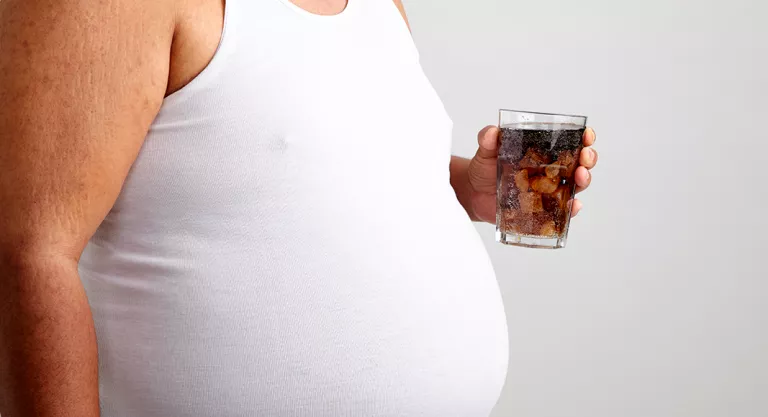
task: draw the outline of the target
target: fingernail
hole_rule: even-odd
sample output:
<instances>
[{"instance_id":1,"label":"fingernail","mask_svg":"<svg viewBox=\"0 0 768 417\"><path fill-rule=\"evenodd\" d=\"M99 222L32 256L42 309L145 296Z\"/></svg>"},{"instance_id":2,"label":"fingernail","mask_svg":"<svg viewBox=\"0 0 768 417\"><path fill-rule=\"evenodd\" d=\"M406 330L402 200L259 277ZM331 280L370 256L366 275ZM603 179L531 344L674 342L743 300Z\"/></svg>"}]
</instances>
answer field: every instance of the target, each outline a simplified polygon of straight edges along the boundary
<instances>
[{"instance_id":1,"label":"fingernail","mask_svg":"<svg viewBox=\"0 0 768 417\"><path fill-rule=\"evenodd\" d=\"M590 162L594 162L596 158L596 154L594 150L593 149L589 149L589 156Z\"/></svg>"}]
</instances>

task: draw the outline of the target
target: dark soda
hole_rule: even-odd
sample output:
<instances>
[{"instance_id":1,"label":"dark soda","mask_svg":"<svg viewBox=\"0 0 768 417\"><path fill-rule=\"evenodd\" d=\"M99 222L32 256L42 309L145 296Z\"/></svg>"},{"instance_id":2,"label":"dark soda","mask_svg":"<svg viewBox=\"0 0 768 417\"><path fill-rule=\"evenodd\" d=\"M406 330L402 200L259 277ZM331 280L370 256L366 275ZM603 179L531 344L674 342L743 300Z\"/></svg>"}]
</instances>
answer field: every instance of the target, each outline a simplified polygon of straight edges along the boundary
<instances>
[{"instance_id":1,"label":"dark soda","mask_svg":"<svg viewBox=\"0 0 768 417\"><path fill-rule=\"evenodd\" d=\"M564 238L567 233L573 195L575 190L574 175L582 148L582 138L585 128L576 125L545 123L523 123L501 127L501 144L498 161L498 173L499 177L497 195L497 224L499 231L506 234L539 238Z\"/></svg>"}]
</instances>

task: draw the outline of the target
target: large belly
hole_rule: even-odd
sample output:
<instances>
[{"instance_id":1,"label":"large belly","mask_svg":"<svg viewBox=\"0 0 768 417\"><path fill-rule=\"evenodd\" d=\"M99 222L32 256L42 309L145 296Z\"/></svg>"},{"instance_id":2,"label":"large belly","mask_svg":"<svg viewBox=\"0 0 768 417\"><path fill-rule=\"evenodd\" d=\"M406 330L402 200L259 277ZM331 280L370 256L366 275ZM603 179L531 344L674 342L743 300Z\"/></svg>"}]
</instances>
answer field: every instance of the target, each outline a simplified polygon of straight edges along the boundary
<instances>
[{"instance_id":1,"label":"large belly","mask_svg":"<svg viewBox=\"0 0 768 417\"><path fill-rule=\"evenodd\" d=\"M339 63L327 58L313 62L313 72L290 67L291 74L271 74L263 64L252 66L256 73L197 97L196 106L168 102L160 111L115 205L88 246L79 265L94 314L99 345L103 417L270 416L378 416L477 417L489 414L502 387L507 366L507 337L503 307L492 267L474 228L456 200L448 178L451 127L439 101L415 62L399 66L373 83L367 79L383 58L359 59L350 57ZM332 78L316 81L315 71ZM339 85L359 85L365 88L335 88Z\"/></svg>"},{"instance_id":2,"label":"large belly","mask_svg":"<svg viewBox=\"0 0 768 417\"><path fill-rule=\"evenodd\" d=\"M504 383L507 361L507 336L503 308L491 264L474 229L448 189L426 193L403 193L406 199L397 204L369 202L348 203L344 209L322 209L325 205L299 210L271 210L273 219L257 219L235 231L226 221L208 225L205 219L186 219L187 227L178 229L167 219L168 229L114 231L119 221L109 217L82 257L81 271L94 313L99 343L102 400L104 417L221 415L234 416L477 416L488 415ZM212 229L206 237L193 232L197 226ZM375 192L357 197L375 199Z\"/></svg>"}]
</instances>

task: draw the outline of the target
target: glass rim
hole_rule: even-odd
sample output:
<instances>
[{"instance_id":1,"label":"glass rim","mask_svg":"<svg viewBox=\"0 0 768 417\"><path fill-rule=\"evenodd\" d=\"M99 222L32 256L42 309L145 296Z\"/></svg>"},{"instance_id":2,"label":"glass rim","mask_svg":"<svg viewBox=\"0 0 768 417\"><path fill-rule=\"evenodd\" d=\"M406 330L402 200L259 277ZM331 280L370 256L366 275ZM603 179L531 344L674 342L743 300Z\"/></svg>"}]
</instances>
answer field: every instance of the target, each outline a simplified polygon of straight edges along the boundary
<instances>
[{"instance_id":1,"label":"glass rim","mask_svg":"<svg viewBox=\"0 0 768 417\"><path fill-rule=\"evenodd\" d=\"M516 110L512 109L500 108L498 113L507 112L526 114L540 115L549 116L558 116L565 117L580 118L585 120L586 123L587 116L581 115L566 114L558 113L553 113L541 112L521 110Z\"/></svg>"}]
</instances>

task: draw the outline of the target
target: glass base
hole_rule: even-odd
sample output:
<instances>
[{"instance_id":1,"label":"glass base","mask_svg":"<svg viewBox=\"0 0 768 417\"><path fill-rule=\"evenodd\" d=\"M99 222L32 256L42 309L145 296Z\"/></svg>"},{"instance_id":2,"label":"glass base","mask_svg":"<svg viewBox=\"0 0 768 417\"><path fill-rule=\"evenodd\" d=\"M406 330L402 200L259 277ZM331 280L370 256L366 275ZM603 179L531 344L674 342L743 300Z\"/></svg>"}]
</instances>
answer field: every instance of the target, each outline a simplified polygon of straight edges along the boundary
<instances>
[{"instance_id":1,"label":"glass base","mask_svg":"<svg viewBox=\"0 0 768 417\"><path fill-rule=\"evenodd\" d=\"M532 248L549 249L558 249L566 247L566 237L547 237L520 235L502 232L497 230L496 233L496 240L501 243L509 245Z\"/></svg>"}]
</instances>

